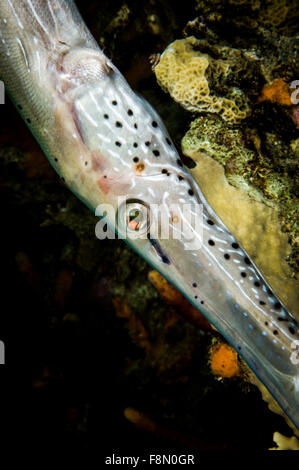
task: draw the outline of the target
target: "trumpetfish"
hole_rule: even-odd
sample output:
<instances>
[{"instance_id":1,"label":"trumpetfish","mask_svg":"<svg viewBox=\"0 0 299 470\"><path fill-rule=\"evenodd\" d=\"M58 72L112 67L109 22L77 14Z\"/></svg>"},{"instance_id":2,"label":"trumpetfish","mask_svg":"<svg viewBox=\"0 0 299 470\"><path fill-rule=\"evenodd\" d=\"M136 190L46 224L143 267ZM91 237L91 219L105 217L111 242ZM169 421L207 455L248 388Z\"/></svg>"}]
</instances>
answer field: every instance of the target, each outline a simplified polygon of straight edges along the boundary
<instances>
[{"instance_id":1,"label":"trumpetfish","mask_svg":"<svg viewBox=\"0 0 299 470\"><path fill-rule=\"evenodd\" d=\"M233 346L268 389L294 424L299 429L299 331L297 321L275 294L249 256L207 202L200 188L184 166L162 121L150 104L134 93L120 72L99 47L89 31L72 0L0 0L0 75L13 102L43 150L52 165L68 187L93 211L102 204L113 208L117 218L108 209L105 213L108 225L120 233L125 233L126 242L186 296ZM154 207L164 207L163 222L176 236L163 237L160 232L161 221ZM200 205L202 211L195 224L190 224L190 217ZM190 244L190 234L201 243L200 247ZM153 225L159 228L153 234Z\"/></svg>"}]
</instances>

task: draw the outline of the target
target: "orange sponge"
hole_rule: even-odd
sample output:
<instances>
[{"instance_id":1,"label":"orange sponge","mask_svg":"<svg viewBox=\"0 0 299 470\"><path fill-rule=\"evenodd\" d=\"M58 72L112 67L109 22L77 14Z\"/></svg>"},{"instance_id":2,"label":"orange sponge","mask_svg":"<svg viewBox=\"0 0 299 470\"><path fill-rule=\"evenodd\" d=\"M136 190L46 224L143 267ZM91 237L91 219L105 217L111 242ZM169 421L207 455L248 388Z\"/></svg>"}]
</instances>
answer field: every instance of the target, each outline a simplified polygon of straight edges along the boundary
<instances>
[{"instance_id":1,"label":"orange sponge","mask_svg":"<svg viewBox=\"0 0 299 470\"><path fill-rule=\"evenodd\" d=\"M236 376L240 374L240 368L237 353L232 347L225 343L219 343L219 342L213 346L210 351L210 366L213 374L221 377L230 378Z\"/></svg>"},{"instance_id":2,"label":"orange sponge","mask_svg":"<svg viewBox=\"0 0 299 470\"><path fill-rule=\"evenodd\" d=\"M285 105L292 105L291 101L290 94L288 86L282 78L280 78L275 80L271 83L264 86L258 99L258 102L267 101L274 103L279 103Z\"/></svg>"}]
</instances>

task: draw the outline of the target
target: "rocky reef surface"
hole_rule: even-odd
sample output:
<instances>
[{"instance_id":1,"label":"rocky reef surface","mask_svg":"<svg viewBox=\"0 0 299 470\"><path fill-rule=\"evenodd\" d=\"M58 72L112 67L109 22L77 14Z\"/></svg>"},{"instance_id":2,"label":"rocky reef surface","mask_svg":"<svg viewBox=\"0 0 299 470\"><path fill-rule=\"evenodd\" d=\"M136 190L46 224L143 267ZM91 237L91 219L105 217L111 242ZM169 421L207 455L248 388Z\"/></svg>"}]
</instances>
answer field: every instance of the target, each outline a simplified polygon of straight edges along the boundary
<instances>
[{"instance_id":1,"label":"rocky reef surface","mask_svg":"<svg viewBox=\"0 0 299 470\"><path fill-rule=\"evenodd\" d=\"M66 449L73 453L98 448L128 448L134 443L135 448L187 448L201 450L262 450L273 447L272 435L276 431L291 438L293 432L281 416L270 411L257 388L251 383L247 367L196 309L121 241L113 240L98 241L94 235L96 219L61 183L14 109L8 102L1 110L4 119L0 139L3 293L3 310L0 321L1 339L5 342L12 378L10 382L15 411L10 420L21 436L28 434L28 422L33 442L49 450ZM149 100L161 115L189 167L213 206L256 261L284 301L292 308L297 305L298 249L298 199L299 117L298 104L292 101L292 82L299 79L298 63L299 39L297 35L298 13L295 1L281 0L205 0L114 1L79 0L78 6L94 36L134 88ZM282 436L277 439L284 446L297 447Z\"/></svg>"}]
</instances>

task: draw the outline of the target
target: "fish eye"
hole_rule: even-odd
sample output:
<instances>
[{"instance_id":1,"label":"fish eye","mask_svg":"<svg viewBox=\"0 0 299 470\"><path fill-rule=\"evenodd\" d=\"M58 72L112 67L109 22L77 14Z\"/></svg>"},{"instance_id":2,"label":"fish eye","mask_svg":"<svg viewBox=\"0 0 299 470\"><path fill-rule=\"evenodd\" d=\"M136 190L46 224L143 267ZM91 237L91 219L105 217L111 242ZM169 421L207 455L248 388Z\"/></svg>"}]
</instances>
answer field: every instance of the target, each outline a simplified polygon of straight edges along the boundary
<instances>
[{"instance_id":1,"label":"fish eye","mask_svg":"<svg viewBox=\"0 0 299 470\"><path fill-rule=\"evenodd\" d=\"M125 237L134 238L145 238L149 230L150 226L150 210L148 206L143 201L131 199L124 202L119 208L117 214L117 225L118 229Z\"/></svg>"}]
</instances>

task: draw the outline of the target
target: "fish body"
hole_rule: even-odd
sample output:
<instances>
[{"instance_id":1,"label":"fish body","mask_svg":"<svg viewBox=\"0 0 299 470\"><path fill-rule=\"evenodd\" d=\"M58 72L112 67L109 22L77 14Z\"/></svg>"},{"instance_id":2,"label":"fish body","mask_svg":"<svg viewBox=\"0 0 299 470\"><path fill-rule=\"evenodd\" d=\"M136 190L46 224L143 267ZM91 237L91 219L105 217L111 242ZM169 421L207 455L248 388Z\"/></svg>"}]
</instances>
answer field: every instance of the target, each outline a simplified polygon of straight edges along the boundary
<instances>
[{"instance_id":1,"label":"fish body","mask_svg":"<svg viewBox=\"0 0 299 470\"><path fill-rule=\"evenodd\" d=\"M147 102L133 92L119 71L100 49L85 25L73 1L53 0L0 0L0 75L13 101L53 166L69 188L98 215L103 215L97 207L107 207L106 220L138 253L171 282L196 306L236 349L273 395L296 426L299 427L299 369L298 360L299 334L297 321L277 297L243 248L209 205L196 182L183 166L175 148L159 116ZM162 237L162 226L170 230L172 236ZM190 222L195 215L195 223Z\"/></svg>"}]
</instances>

